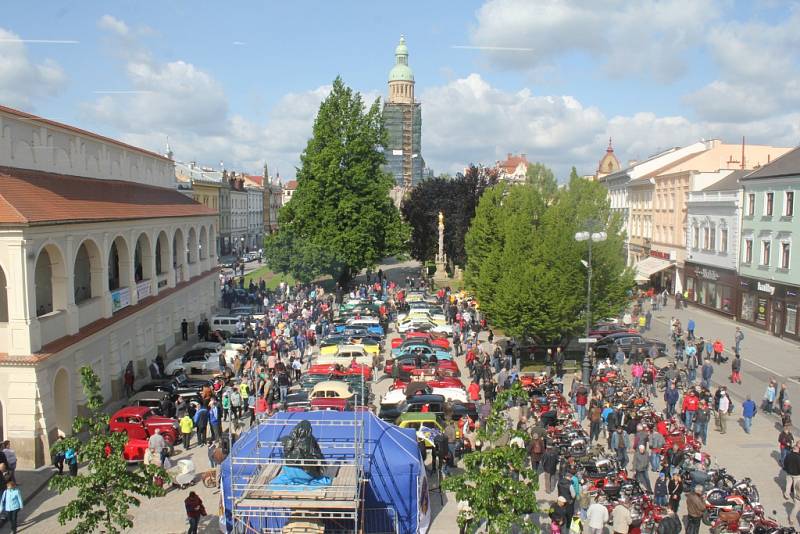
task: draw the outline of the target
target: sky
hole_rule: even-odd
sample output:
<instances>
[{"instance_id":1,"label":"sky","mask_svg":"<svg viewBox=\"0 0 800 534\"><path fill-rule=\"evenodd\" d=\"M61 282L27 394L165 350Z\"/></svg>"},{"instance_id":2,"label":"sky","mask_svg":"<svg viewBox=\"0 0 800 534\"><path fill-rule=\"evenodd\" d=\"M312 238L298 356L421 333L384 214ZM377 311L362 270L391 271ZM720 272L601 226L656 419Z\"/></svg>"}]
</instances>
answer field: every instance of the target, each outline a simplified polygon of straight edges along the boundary
<instances>
[{"instance_id":1,"label":"sky","mask_svg":"<svg viewBox=\"0 0 800 534\"><path fill-rule=\"evenodd\" d=\"M231 2L161 0L73 1L40 0L34 9L23 0L4 0L0 25L0 103L164 153L168 139L176 160L260 174L266 162L271 174L291 179L308 139L317 110L337 75L371 102L387 93L386 82L400 34L406 37L416 82L415 93L423 108L422 155L435 173L456 173L472 162L490 165L511 151L551 166L562 180L574 164L580 174L593 174L610 138L621 162L642 159L658 151L704 139L792 146L800 144L800 9L798 2L771 0L484 0L413 0L390 2L345 0L239 1Z\"/></svg>"}]
</instances>

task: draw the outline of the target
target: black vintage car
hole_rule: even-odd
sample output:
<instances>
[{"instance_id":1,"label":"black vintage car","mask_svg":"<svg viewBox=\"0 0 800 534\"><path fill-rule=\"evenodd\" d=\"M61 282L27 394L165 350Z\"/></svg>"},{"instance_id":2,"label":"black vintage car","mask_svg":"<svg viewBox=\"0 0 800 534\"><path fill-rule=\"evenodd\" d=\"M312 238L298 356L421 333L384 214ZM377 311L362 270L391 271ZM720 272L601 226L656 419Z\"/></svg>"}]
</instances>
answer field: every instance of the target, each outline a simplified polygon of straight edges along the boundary
<instances>
[{"instance_id":1,"label":"black vintage car","mask_svg":"<svg viewBox=\"0 0 800 534\"><path fill-rule=\"evenodd\" d=\"M594 350L597 357L604 358L613 358L616 352L617 345L628 358L631 353L638 353L641 348L647 358L651 348L654 344L658 351L658 357L664 357L668 355L665 343L654 339L645 338L639 334L633 333L615 333L600 339L594 345Z\"/></svg>"},{"instance_id":2,"label":"black vintage car","mask_svg":"<svg viewBox=\"0 0 800 534\"><path fill-rule=\"evenodd\" d=\"M211 385L210 381L199 379L189 379L185 374L181 373L171 378L155 379L141 386L137 392L148 392L152 391L159 392L165 392L169 394L174 401L179 397L183 397L186 402L200 398L200 394L204 386Z\"/></svg>"}]
</instances>

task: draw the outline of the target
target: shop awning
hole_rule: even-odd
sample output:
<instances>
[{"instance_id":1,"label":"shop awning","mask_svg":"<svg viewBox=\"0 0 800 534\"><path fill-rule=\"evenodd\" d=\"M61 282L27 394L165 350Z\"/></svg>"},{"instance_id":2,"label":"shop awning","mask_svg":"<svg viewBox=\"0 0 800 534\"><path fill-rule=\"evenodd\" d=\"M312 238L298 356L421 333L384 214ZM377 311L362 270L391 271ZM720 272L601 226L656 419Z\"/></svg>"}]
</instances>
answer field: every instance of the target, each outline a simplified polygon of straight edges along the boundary
<instances>
[{"instance_id":1,"label":"shop awning","mask_svg":"<svg viewBox=\"0 0 800 534\"><path fill-rule=\"evenodd\" d=\"M659 272L672 266L672 264L669 260L653 257L648 257L635 264L636 272L635 279L637 283L644 283L648 282L651 276Z\"/></svg>"}]
</instances>

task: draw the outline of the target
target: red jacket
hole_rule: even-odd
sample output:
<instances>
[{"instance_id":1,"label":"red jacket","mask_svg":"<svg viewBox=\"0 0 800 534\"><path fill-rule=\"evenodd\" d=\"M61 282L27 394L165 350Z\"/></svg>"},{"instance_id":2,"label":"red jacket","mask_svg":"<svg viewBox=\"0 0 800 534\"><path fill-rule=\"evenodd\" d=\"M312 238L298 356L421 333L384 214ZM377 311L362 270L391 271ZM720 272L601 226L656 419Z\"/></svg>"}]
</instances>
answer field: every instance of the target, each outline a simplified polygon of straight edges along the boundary
<instances>
[{"instance_id":1,"label":"red jacket","mask_svg":"<svg viewBox=\"0 0 800 534\"><path fill-rule=\"evenodd\" d=\"M693 395L688 395L684 397L682 406L683 410L690 411L696 411L699 405L699 401L697 397Z\"/></svg>"},{"instance_id":2,"label":"red jacket","mask_svg":"<svg viewBox=\"0 0 800 534\"><path fill-rule=\"evenodd\" d=\"M480 396L480 387L477 382L473 382L469 385L468 390L470 397L470 399L474 401L479 400Z\"/></svg>"}]
</instances>

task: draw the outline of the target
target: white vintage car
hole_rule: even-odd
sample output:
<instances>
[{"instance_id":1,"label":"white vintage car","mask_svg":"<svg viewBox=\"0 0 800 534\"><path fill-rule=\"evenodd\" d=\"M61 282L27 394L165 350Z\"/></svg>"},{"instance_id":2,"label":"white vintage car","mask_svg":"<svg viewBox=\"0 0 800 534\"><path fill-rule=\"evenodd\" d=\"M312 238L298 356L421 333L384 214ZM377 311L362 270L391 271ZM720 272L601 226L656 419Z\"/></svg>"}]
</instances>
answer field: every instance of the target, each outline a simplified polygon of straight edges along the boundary
<instances>
[{"instance_id":1,"label":"white vintage car","mask_svg":"<svg viewBox=\"0 0 800 534\"><path fill-rule=\"evenodd\" d=\"M467 392L459 388L431 388L431 394L444 396L446 400L450 402L457 401L463 403L467 403L468 401ZM406 400L405 388L398 388L387 392L382 398L380 404L393 405Z\"/></svg>"}]
</instances>

